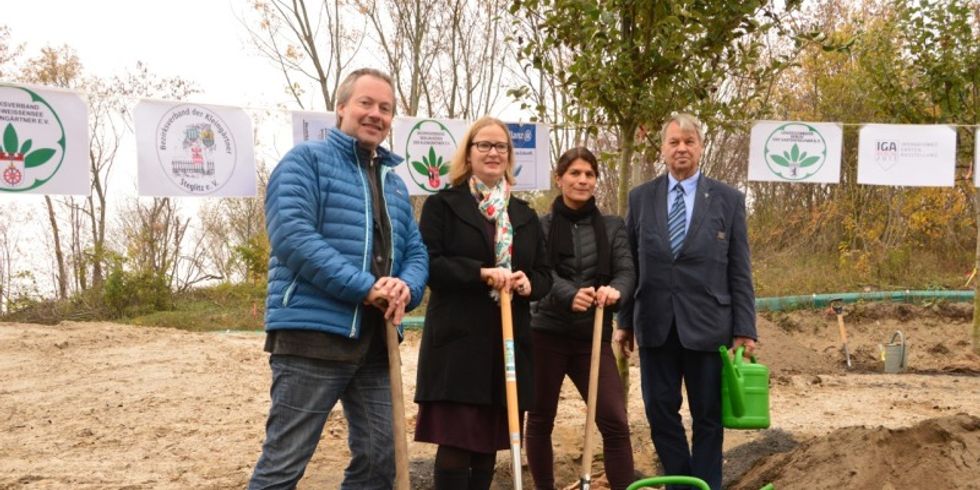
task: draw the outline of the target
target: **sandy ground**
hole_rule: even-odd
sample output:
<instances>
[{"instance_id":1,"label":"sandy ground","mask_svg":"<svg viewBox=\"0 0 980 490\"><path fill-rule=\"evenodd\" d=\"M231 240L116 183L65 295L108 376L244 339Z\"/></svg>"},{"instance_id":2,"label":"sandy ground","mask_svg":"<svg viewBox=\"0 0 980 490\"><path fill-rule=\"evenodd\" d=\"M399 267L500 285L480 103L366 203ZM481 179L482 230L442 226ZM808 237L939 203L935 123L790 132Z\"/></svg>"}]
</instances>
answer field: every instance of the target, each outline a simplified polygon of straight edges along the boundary
<instances>
[{"instance_id":1,"label":"sandy ground","mask_svg":"<svg viewBox=\"0 0 980 490\"><path fill-rule=\"evenodd\" d=\"M269 369L262 348L263 336L253 333L197 333L105 323L65 323L55 326L0 324L0 488L89 488L93 489L196 488L243 488L260 451L268 402ZM754 489L771 480L780 489L848 488L877 489L934 488L980 489L980 358L970 352L970 307L940 304L927 307L883 304L848 307L845 316L854 368L845 369L834 315L824 310L764 315L758 320L762 340L759 360L772 368L772 428L762 431L727 431L725 482L732 488ZM567 382L554 437L557 476L563 487L577 488L585 405ZM338 488L347 457L346 428L339 408L330 416L322 442L299 488ZM642 407L638 367L632 366L629 406L637 471L647 476L659 473ZM909 343L909 372L882 375L878 348L896 330L903 330ZM411 331L402 347L408 428L413 428L416 408L412 401L419 334ZM409 443L413 488L430 488L434 446ZM500 454L495 489L510 488L509 456ZM603 488L601 448L593 469L597 488ZM525 488L532 488L530 475L524 467Z\"/></svg>"}]
</instances>

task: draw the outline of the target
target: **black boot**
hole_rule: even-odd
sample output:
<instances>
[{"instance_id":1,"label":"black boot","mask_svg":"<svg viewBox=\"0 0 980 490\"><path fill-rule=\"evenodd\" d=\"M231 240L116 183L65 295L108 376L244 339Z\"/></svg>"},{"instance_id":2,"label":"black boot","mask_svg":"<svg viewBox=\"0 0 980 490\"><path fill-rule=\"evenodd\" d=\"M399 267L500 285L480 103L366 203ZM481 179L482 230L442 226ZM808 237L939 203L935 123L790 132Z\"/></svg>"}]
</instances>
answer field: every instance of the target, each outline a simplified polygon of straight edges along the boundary
<instances>
[{"instance_id":1,"label":"black boot","mask_svg":"<svg viewBox=\"0 0 980 490\"><path fill-rule=\"evenodd\" d=\"M470 483L470 469L455 469L449 470L436 468L434 471L434 486L435 490L467 490L471 488Z\"/></svg>"}]
</instances>

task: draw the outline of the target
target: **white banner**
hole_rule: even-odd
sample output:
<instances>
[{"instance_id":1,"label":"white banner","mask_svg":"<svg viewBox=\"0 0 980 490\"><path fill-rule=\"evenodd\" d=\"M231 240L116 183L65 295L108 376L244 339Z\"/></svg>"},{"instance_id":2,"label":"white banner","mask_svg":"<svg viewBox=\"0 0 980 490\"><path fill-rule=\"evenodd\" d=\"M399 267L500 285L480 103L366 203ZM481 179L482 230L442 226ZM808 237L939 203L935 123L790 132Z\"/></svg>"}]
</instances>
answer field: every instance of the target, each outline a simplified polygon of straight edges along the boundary
<instances>
[{"instance_id":1,"label":"white banner","mask_svg":"<svg viewBox=\"0 0 980 490\"><path fill-rule=\"evenodd\" d=\"M332 112L291 111L292 121L293 145L310 140L324 140L328 131L332 128L337 126L336 114Z\"/></svg>"},{"instance_id":2,"label":"white banner","mask_svg":"<svg viewBox=\"0 0 980 490\"><path fill-rule=\"evenodd\" d=\"M862 126L859 135L858 170L858 183L876 185L935 187L949 187L954 185L955 173L956 134L954 127L943 125L901 125L869 124Z\"/></svg>"},{"instance_id":3,"label":"white banner","mask_svg":"<svg viewBox=\"0 0 980 490\"><path fill-rule=\"evenodd\" d=\"M458 144L462 140L469 125L469 121L457 120L397 117L393 120L391 135L393 152L405 158L405 162L396 168L397 174L403 179L409 190L410 195L428 195L451 185L448 180L449 166Z\"/></svg>"},{"instance_id":4,"label":"white banner","mask_svg":"<svg viewBox=\"0 0 980 490\"><path fill-rule=\"evenodd\" d=\"M144 100L135 107L134 115L138 154L139 195L148 196L176 196L231 197L255 196L257 192L252 125L250 117L240 108L220 106Z\"/></svg>"},{"instance_id":5,"label":"white banner","mask_svg":"<svg viewBox=\"0 0 980 490\"><path fill-rule=\"evenodd\" d=\"M546 190L550 188L551 183L549 178L551 167L549 145L549 125L534 123L507 123L513 141L515 161L513 170L516 180L513 191Z\"/></svg>"},{"instance_id":6,"label":"white banner","mask_svg":"<svg viewBox=\"0 0 980 490\"><path fill-rule=\"evenodd\" d=\"M975 133L975 154L974 152L975 159L973 171L975 183L975 186L980 187L980 128L978 128Z\"/></svg>"},{"instance_id":7,"label":"white banner","mask_svg":"<svg viewBox=\"0 0 980 490\"><path fill-rule=\"evenodd\" d=\"M45 194L90 195L88 119L87 104L77 93L64 90L0 83L0 194Z\"/></svg>"},{"instance_id":8,"label":"white banner","mask_svg":"<svg viewBox=\"0 0 980 490\"><path fill-rule=\"evenodd\" d=\"M836 123L793 122L783 121L758 121L752 126L749 153L748 177L750 181L798 182L817 183L838 183L840 179L840 169L842 149L842 126Z\"/></svg>"}]
</instances>

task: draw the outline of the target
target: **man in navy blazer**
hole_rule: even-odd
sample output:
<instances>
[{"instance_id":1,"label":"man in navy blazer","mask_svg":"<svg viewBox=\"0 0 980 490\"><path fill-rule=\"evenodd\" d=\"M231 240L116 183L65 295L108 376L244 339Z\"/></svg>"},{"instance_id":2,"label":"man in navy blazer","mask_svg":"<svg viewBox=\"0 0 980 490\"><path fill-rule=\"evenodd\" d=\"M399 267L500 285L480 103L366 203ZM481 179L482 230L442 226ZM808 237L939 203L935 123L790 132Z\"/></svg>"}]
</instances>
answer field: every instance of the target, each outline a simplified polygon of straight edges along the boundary
<instances>
[{"instance_id":1,"label":"man in navy blazer","mask_svg":"<svg viewBox=\"0 0 980 490\"><path fill-rule=\"evenodd\" d=\"M703 130L700 121L690 114L674 114L663 127L661 153L669 172L631 190L626 225L639 283L633 297L626 300L619 314L619 328L613 338L628 356L635 340L639 348L642 392L653 441L666 475L691 475L707 481L713 490L722 488L721 361L717 347L745 345L746 356L754 352L757 335L744 195L730 186L700 174L699 163L703 148ZM682 379L686 388L693 424L693 444L689 447L680 415Z\"/></svg>"}]
</instances>

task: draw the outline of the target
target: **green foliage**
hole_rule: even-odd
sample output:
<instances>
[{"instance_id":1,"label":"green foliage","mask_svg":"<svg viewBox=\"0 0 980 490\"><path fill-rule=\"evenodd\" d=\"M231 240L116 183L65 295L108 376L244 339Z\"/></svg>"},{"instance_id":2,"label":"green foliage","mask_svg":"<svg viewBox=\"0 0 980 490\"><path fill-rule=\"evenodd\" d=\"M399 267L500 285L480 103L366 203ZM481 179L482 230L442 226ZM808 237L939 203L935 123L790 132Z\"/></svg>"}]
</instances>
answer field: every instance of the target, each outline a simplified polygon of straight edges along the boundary
<instances>
[{"instance_id":1,"label":"green foliage","mask_svg":"<svg viewBox=\"0 0 980 490\"><path fill-rule=\"evenodd\" d=\"M168 285L168 280L164 274L151 271L125 271L119 262L112 269L105 281L103 289L104 304L117 316L128 317L155 311L167 310L172 307L172 293Z\"/></svg>"},{"instance_id":2,"label":"green foliage","mask_svg":"<svg viewBox=\"0 0 980 490\"><path fill-rule=\"evenodd\" d=\"M779 54L768 53L769 59L763 59L765 37L781 25L773 2L756 0L741 2L707 2L692 0L638 2L634 0L513 0L511 13L536 19L542 37L520 45L519 56L532 67L556 78L561 86L570 93L575 107L567 111L571 123L592 126L607 124L618 128L622 156L619 168L619 201L621 213L625 208L625 193L632 185L629 169L635 147L636 131L642 127L658 127L672 112L683 110L699 114L710 126L716 120L729 121L746 102L744 97L719 96L719 89L731 84L734 77L764 84L787 63ZM571 53L568 65L555 65L553 52ZM798 2L787 2L787 9L795 9ZM528 92L517 90L511 94L520 97Z\"/></svg>"},{"instance_id":3,"label":"green foliage","mask_svg":"<svg viewBox=\"0 0 980 490\"><path fill-rule=\"evenodd\" d=\"M980 22L963 1L888 2L852 6L843 2L829 2L809 13L815 23L824 26L827 41L850 46L845 50L824 50L817 46L806 46L793 68L784 74L774 92L772 107L774 118L793 120L818 120L851 123L948 123L971 124L976 123ZM749 188L753 198L749 229L755 257L789 254L799 257L835 253L835 260L827 260L839 270L799 278L802 284L833 277L845 291L848 284L907 287L936 283L960 288L973 265L977 232L973 182L961 171L955 188L898 188L860 185L857 181L857 127L847 126L844 132L844 150L840 185L799 185L779 183L753 183ZM959 168L969 168L969 149L973 147L972 131L959 131Z\"/></svg>"},{"instance_id":4,"label":"green foliage","mask_svg":"<svg viewBox=\"0 0 980 490\"><path fill-rule=\"evenodd\" d=\"M264 319L266 288L264 282L260 284L235 284L223 283L212 287L195 289L174 297L174 305L172 310L151 312L131 318L130 322L137 325L167 327L193 331L211 331L231 329L236 330L261 330L264 325Z\"/></svg>"},{"instance_id":5,"label":"green foliage","mask_svg":"<svg viewBox=\"0 0 980 490\"><path fill-rule=\"evenodd\" d=\"M248 239L244 244L234 247L234 258L245 264L247 280L254 284L264 282L268 271L268 263L270 252L270 246L264 228L261 233Z\"/></svg>"}]
</instances>

